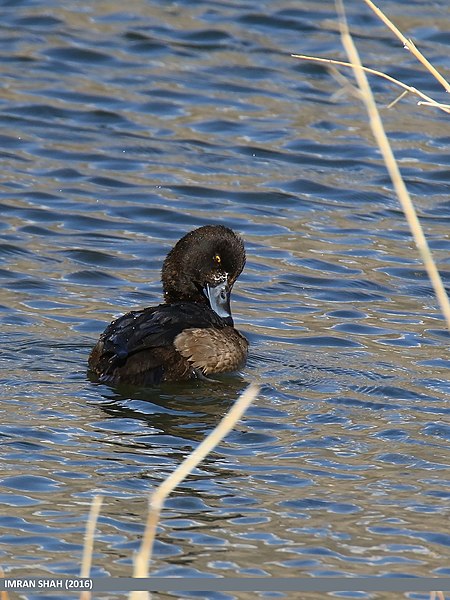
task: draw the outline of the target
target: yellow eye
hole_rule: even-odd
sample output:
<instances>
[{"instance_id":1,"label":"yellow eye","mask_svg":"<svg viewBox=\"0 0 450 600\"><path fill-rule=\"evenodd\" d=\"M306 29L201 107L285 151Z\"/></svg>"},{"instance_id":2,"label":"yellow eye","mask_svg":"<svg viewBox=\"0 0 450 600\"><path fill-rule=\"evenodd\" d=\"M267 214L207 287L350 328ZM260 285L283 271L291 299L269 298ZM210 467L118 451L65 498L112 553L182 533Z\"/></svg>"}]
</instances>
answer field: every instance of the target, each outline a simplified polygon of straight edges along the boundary
<instances>
[{"instance_id":1,"label":"yellow eye","mask_svg":"<svg viewBox=\"0 0 450 600\"><path fill-rule=\"evenodd\" d=\"M214 261L218 264L222 263L221 262L221 258L220 255L216 254L214 257Z\"/></svg>"}]
</instances>

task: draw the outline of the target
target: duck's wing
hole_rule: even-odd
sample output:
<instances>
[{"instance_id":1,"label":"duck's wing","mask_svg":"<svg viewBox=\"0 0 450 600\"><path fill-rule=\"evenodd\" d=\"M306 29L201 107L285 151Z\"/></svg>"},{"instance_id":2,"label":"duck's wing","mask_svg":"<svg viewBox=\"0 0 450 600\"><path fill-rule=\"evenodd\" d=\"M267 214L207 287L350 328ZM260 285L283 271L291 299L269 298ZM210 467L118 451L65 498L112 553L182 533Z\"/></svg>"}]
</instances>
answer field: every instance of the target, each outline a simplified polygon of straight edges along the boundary
<instances>
[{"instance_id":1,"label":"duck's wing","mask_svg":"<svg viewBox=\"0 0 450 600\"><path fill-rule=\"evenodd\" d=\"M137 378L137 372L146 371L148 382L158 382L162 377L164 363L179 360L174 343L175 338L185 329L214 327L219 329L226 326L225 322L207 306L190 303L173 303L129 312L111 323L101 335L89 358L89 368L104 381L123 380Z\"/></svg>"}]
</instances>

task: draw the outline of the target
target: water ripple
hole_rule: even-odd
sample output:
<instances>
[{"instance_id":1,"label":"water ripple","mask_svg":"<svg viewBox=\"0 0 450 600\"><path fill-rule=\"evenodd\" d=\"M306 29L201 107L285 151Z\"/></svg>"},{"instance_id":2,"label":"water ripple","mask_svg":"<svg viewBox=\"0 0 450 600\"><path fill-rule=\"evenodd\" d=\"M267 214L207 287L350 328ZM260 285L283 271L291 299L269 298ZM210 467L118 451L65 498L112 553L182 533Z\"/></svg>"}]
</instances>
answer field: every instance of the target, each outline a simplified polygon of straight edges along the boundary
<instances>
[{"instance_id":1,"label":"water ripple","mask_svg":"<svg viewBox=\"0 0 450 600\"><path fill-rule=\"evenodd\" d=\"M175 576L387 575L424 576L447 574L449 537L443 525L448 503L448 335L379 155L370 139L363 112L322 66L292 59L291 52L335 56L342 52L333 7L311 2L294 9L288 2L145 4L120 5L117 1L65 7L51 0L42 11L34 2L4 2L1 73L4 87L0 113L2 157L0 260L3 385L0 434L2 441L1 537L2 567L8 574L77 575L88 503L96 492L104 495L92 575L130 576L133 553L142 535L149 494L210 431L251 379L263 382L262 392L241 423L171 496L160 524L153 574ZM242 372L213 384L198 382L155 389L109 388L86 379L86 360L93 342L111 318L129 309L162 301L159 267L172 244L188 230L214 221L234 228L245 237L247 267L234 288L233 307L236 323L251 340L250 358ZM432 248L448 283L449 154L445 115L417 106L408 98L382 115ZM368 62L439 98L440 86L412 63L364 6L348 3L348 19ZM445 68L447 17L418 1L405 8L395 1L390 8L399 26L427 47L429 58ZM381 79L373 84L379 105L389 105L396 93ZM236 595L212 593L201 597L228 600Z\"/></svg>"}]
</instances>

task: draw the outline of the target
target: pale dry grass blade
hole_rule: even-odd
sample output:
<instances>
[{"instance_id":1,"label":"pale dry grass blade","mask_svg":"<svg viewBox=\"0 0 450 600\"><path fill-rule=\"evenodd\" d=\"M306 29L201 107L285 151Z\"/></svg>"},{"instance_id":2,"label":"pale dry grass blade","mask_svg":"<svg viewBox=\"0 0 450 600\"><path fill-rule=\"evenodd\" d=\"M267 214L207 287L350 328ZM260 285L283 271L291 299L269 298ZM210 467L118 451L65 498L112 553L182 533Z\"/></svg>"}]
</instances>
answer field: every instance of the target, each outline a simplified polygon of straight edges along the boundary
<instances>
[{"instance_id":1,"label":"pale dry grass blade","mask_svg":"<svg viewBox=\"0 0 450 600\"><path fill-rule=\"evenodd\" d=\"M164 503L167 497L189 474L220 442L232 429L259 393L260 387L252 383L241 395L232 407L215 428L183 462L158 487L149 498L149 510L145 530L140 549L135 557L133 577L148 577L150 563L152 556L153 546L160 514ZM134 591L129 596L130 600L147 600L149 596L148 592Z\"/></svg>"},{"instance_id":2,"label":"pale dry grass blade","mask_svg":"<svg viewBox=\"0 0 450 600\"><path fill-rule=\"evenodd\" d=\"M445 112L450 113L450 107L445 104L440 103L435 100L416 88L408 85L399 80L380 71L350 62L320 57L316 57L307 55L295 54L291 54L292 57L304 60L332 65L341 66L353 69L361 69L366 72L385 79L409 92L420 97L424 101L419 101L419 105L426 105L436 107Z\"/></svg>"},{"instance_id":3,"label":"pale dry grass blade","mask_svg":"<svg viewBox=\"0 0 450 600\"><path fill-rule=\"evenodd\" d=\"M9 596L7 591L1 591L0 594L0 600L9 600ZM0 578L4 579L5 578L5 574L1 566L0 569Z\"/></svg>"},{"instance_id":4,"label":"pale dry grass blade","mask_svg":"<svg viewBox=\"0 0 450 600\"><path fill-rule=\"evenodd\" d=\"M417 105L430 106L435 106L441 109L446 112L450 112L450 105L448 104L440 103L436 103L434 100L432 103L425 101L418 101Z\"/></svg>"},{"instance_id":5,"label":"pale dry grass blade","mask_svg":"<svg viewBox=\"0 0 450 600\"><path fill-rule=\"evenodd\" d=\"M395 106L403 97L407 95L408 92L407 91L403 91L398 97L388 104L387 108L391 108Z\"/></svg>"},{"instance_id":6,"label":"pale dry grass blade","mask_svg":"<svg viewBox=\"0 0 450 600\"><path fill-rule=\"evenodd\" d=\"M445 600L445 597L443 592L441 591L432 591L430 594L430 600Z\"/></svg>"},{"instance_id":7,"label":"pale dry grass blade","mask_svg":"<svg viewBox=\"0 0 450 600\"><path fill-rule=\"evenodd\" d=\"M411 39L406 38L404 35L384 13L381 9L374 4L371 0L363 0L380 19L400 40L405 48L411 52L432 75L436 78L446 91L450 93L450 84L417 48Z\"/></svg>"},{"instance_id":8,"label":"pale dry grass blade","mask_svg":"<svg viewBox=\"0 0 450 600\"><path fill-rule=\"evenodd\" d=\"M95 531L99 514L103 500L103 496L95 495L92 500L85 533L83 551L82 564L80 572L80 577L87 578L91 575L90 574L92 563L92 558L94 543ZM91 591L81 591L80 600L90 600L91 596Z\"/></svg>"},{"instance_id":9,"label":"pale dry grass blade","mask_svg":"<svg viewBox=\"0 0 450 600\"><path fill-rule=\"evenodd\" d=\"M357 49L349 32L342 0L336 0L337 9L340 16L342 42L349 58L349 62L358 66L353 72L361 91L363 100L367 110L371 127L382 155L415 242L425 266L429 278L431 282L437 299L444 316L448 328L450 331L450 303L421 226L407 189L405 185L388 139L371 90L368 80L361 63Z\"/></svg>"}]
</instances>

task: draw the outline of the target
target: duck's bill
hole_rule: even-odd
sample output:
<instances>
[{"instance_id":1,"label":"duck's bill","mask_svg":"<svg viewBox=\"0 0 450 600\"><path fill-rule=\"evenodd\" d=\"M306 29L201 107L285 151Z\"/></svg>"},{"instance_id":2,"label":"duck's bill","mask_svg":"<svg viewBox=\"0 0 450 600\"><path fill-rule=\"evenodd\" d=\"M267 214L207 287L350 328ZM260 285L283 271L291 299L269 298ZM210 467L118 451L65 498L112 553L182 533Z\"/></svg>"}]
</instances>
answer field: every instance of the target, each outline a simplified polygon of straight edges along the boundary
<instances>
[{"instance_id":1,"label":"duck's bill","mask_svg":"<svg viewBox=\"0 0 450 600\"><path fill-rule=\"evenodd\" d=\"M226 282L222 282L216 285L206 284L204 292L208 300L211 308L216 314L225 320L231 327L233 324L230 305L230 291Z\"/></svg>"}]
</instances>

